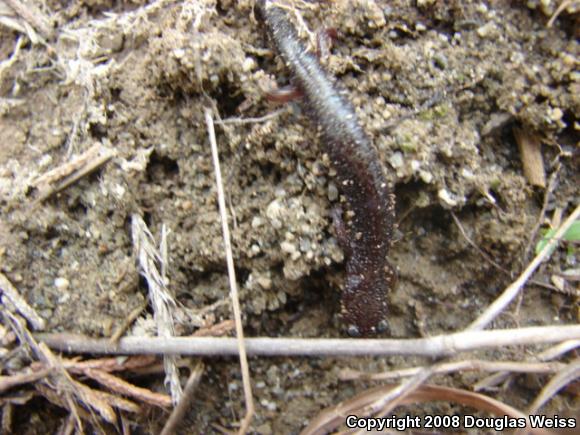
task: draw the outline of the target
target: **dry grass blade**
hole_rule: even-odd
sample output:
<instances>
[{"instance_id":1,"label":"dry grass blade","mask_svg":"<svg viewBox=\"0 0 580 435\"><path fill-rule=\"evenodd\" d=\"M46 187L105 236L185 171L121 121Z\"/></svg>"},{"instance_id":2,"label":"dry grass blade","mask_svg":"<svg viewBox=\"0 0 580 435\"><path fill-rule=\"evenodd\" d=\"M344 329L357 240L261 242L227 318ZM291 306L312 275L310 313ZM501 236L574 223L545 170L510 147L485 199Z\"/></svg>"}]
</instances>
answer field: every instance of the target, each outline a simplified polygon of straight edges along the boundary
<instances>
[{"instance_id":1,"label":"dry grass blade","mask_svg":"<svg viewBox=\"0 0 580 435\"><path fill-rule=\"evenodd\" d=\"M41 330L45 328L46 323L26 301L22 297L18 291L11 283L4 274L0 273L0 291L14 306L19 313L28 320L35 330Z\"/></svg>"},{"instance_id":2,"label":"dry grass blade","mask_svg":"<svg viewBox=\"0 0 580 435\"><path fill-rule=\"evenodd\" d=\"M563 237L564 234L577 219L580 215L580 206L578 206L560 227L553 237L536 256L518 278L518 279L505 289L499 297L473 322L469 326L466 330L479 330L483 329L508 306L519 293L523 286L541 263L550 256L559 240Z\"/></svg>"},{"instance_id":3,"label":"dry grass blade","mask_svg":"<svg viewBox=\"0 0 580 435\"><path fill-rule=\"evenodd\" d=\"M215 124L222 125L233 124L242 125L240 124L258 123L265 122L278 116L287 110L286 108L282 108L273 112L261 117L247 118L228 118L221 120L215 121Z\"/></svg>"},{"instance_id":4,"label":"dry grass blade","mask_svg":"<svg viewBox=\"0 0 580 435\"><path fill-rule=\"evenodd\" d=\"M563 363L541 363L510 361L463 360L441 364L437 366L433 374L446 374L461 371L503 371L515 373L553 373L558 371L567 366ZM418 373L424 367L413 367L404 369L389 371L381 373L368 373L350 369L344 369L339 374L339 379L343 381L359 380L372 381L395 379L412 376Z\"/></svg>"},{"instance_id":5,"label":"dry grass blade","mask_svg":"<svg viewBox=\"0 0 580 435\"><path fill-rule=\"evenodd\" d=\"M384 417L389 414L398 406L404 402L406 398L424 384L434 373L438 365L434 365L423 368L419 372L396 387L383 396L379 398L360 412L365 415L377 414L377 417ZM362 434L362 431L358 431L357 434Z\"/></svg>"},{"instance_id":6,"label":"dry grass blade","mask_svg":"<svg viewBox=\"0 0 580 435\"><path fill-rule=\"evenodd\" d=\"M580 346L580 340L568 340L549 348L537 355L534 360L544 361L544 362L553 360L562 355ZM479 381L473 386L474 391L479 391L491 388L502 382L509 376L509 372L502 371Z\"/></svg>"},{"instance_id":7,"label":"dry grass blade","mask_svg":"<svg viewBox=\"0 0 580 435\"><path fill-rule=\"evenodd\" d=\"M528 412L532 415L534 414L559 391L567 385L580 377L580 359L577 359L569 364L546 384L529 408Z\"/></svg>"},{"instance_id":8,"label":"dry grass blade","mask_svg":"<svg viewBox=\"0 0 580 435\"><path fill-rule=\"evenodd\" d=\"M246 352L240 306L230 237L222 179L212 114L211 109L205 109L205 118L208 129L209 138L216 179L216 184L218 195L218 203L220 212L228 272L234 318L236 328L237 344L240 362L246 406L246 415L241 423L239 434L245 433L249 426L254 413L254 406L251 386L250 375Z\"/></svg>"},{"instance_id":9,"label":"dry grass blade","mask_svg":"<svg viewBox=\"0 0 580 435\"><path fill-rule=\"evenodd\" d=\"M154 317L157 327L158 335L166 339L174 336L174 321L173 312L176 306L176 302L166 286L167 240L167 232L163 224L162 229L162 235L159 251L156 247L153 236L142 218L135 213L132 217L132 227L133 241L141 272L148 284L149 294L154 313ZM176 356L164 356L164 363L166 371L165 383L169 386L174 403L178 402L182 394L182 390L179 380L179 373L175 363Z\"/></svg>"},{"instance_id":10,"label":"dry grass blade","mask_svg":"<svg viewBox=\"0 0 580 435\"><path fill-rule=\"evenodd\" d=\"M580 7L580 2L576 0L564 0L558 7L546 25L547 28L551 28L553 24L560 14L569 7L576 8Z\"/></svg>"},{"instance_id":11,"label":"dry grass blade","mask_svg":"<svg viewBox=\"0 0 580 435\"><path fill-rule=\"evenodd\" d=\"M514 418L526 418L525 414L506 404L481 394L459 389L429 385L422 385L408 395L401 401L400 405L407 405L435 401L446 401L466 406L498 416L508 416ZM363 417L361 410L378 401L386 395L390 394L392 390L398 387L397 385L385 385L368 390L352 398L322 412L302 431L300 435L319 435L326 434L338 428L344 423L347 416L353 414ZM551 433L542 429L533 431L539 434L546 434Z\"/></svg>"},{"instance_id":12,"label":"dry grass blade","mask_svg":"<svg viewBox=\"0 0 580 435\"><path fill-rule=\"evenodd\" d=\"M568 340L557 345L549 348L539 354L538 357L541 361L548 361L556 358L570 351L580 347L580 340Z\"/></svg>"}]
</instances>

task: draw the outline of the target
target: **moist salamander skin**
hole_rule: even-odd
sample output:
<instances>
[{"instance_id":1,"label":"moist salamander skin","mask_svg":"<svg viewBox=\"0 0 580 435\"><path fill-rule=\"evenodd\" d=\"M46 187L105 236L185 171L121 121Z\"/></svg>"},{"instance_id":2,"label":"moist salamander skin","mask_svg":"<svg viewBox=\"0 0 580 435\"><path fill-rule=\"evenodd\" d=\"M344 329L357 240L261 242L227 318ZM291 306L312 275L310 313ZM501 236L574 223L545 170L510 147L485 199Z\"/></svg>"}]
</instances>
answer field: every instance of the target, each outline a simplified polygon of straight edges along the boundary
<instances>
[{"instance_id":1,"label":"moist salamander skin","mask_svg":"<svg viewBox=\"0 0 580 435\"><path fill-rule=\"evenodd\" d=\"M340 192L346 200L349 219L343 224L338 218L337 233L340 242L347 256L346 279L341 298L341 314L349 334L354 336L367 335L386 330L388 313L387 296L396 284L396 274L387 257L392 237L394 217L394 196L385 178L384 171L377 152L370 140L361 127L353 107L346 95L325 72L316 57L306 51L285 11L267 1L257 6L266 25L269 35L293 76L293 83L303 95L303 106L319 130L325 150L337 174L336 178Z\"/></svg>"}]
</instances>

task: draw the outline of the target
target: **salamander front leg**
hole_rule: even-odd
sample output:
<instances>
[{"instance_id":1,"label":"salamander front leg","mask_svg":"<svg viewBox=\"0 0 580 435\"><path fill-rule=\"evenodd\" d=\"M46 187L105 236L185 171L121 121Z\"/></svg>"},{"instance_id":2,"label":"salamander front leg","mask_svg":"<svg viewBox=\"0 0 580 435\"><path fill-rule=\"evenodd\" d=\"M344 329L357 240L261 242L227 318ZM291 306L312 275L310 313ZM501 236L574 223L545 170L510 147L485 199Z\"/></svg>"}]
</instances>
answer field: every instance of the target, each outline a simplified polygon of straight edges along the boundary
<instances>
[{"instance_id":1,"label":"salamander front leg","mask_svg":"<svg viewBox=\"0 0 580 435\"><path fill-rule=\"evenodd\" d=\"M286 103L300 99L303 97L303 94L297 87L290 85L284 87L268 91L265 98L269 101L277 103Z\"/></svg>"}]
</instances>

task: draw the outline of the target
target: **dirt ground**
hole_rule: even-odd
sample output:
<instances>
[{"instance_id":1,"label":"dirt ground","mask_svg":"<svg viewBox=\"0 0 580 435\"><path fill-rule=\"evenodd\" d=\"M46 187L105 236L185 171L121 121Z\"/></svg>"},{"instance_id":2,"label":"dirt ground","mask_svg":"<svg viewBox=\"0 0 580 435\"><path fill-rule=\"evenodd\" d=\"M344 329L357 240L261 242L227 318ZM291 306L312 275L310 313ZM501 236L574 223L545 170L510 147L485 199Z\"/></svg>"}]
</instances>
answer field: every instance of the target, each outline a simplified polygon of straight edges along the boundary
<instances>
[{"instance_id":1,"label":"dirt ground","mask_svg":"<svg viewBox=\"0 0 580 435\"><path fill-rule=\"evenodd\" d=\"M339 299L345 261L328 214L338 196L333 174L313 127L296 102L276 107L265 98L269 89L289 83L288 73L253 15L253 1L169 1L50 0L38 3L42 14L51 17L48 35L37 30L47 43L31 43L29 36L0 21L0 270L47 323L45 332L70 332L108 338L147 297L147 283L139 278L131 231L131 215L141 215L157 240L164 224L169 230L168 289L198 320L176 326L182 336L230 318L229 295L222 237L204 109L210 107L223 121L271 116L261 122L231 122L215 126L232 220L232 240L246 331L249 336L340 337ZM578 203L578 143L580 87L577 15L564 10L549 28L547 23L560 1L405 1L369 2L358 0L299 4L300 26L306 42L319 29L334 28L338 34L324 65L348 91L364 127L378 149L397 196L398 231L391 258L399 273L399 285L391 296L390 337L422 337L459 330L467 326L526 265L541 234L533 230L540 219L544 229L555 216L567 216ZM339 381L337 374L343 368L378 371L427 363L423 358L251 358L250 365L257 408L252 433L296 433L325 408L368 388L372 383ZM527 285L523 297L492 324L496 328L578 323L578 294L572 282L554 285L553 274L578 267L578 254L572 249L559 249L533 278L542 285ZM182 433L218 433L218 427L232 428L244 411L239 363L235 358L206 359L206 370ZM38 397L14 409L13 430L19 433L42 433L60 428L68 412ZM95 146L115 156L56 193L41 175L70 161ZM550 187L533 186L524 174L516 136L517 128L540 140L546 178L557 180ZM549 377L521 375L487 394L524 410ZM168 414L153 408L141 415L127 414L135 434L158 432ZM579 400L563 392L543 408L547 414L574 415ZM468 388L486 374L469 373L434 377L433 383ZM512 348L485 354L494 359L524 360L534 349ZM147 308L129 334L154 334L151 307ZM437 402L413 412L454 414L462 408ZM164 392L162 375L137 378L134 383ZM4 354L3 365L26 364L26 357L14 362ZM540 213L548 190L545 213Z\"/></svg>"}]
</instances>

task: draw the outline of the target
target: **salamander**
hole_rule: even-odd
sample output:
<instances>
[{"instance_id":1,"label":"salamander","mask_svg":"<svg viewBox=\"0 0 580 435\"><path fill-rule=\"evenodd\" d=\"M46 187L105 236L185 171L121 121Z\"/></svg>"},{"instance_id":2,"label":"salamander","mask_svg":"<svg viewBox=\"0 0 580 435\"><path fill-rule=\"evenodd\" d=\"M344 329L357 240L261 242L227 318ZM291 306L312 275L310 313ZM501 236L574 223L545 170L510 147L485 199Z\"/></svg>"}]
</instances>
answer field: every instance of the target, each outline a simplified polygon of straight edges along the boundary
<instances>
[{"instance_id":1,"label":"salamander","mask_svg":"<svg viewBox=\"0 0 580 435\"><path fill-rule=\"evenodd\" d=\"M388 311L387 296L396 284L396 274L388 259L388 252L391 244L395 215L395 197L385 177L385 169L379 159L378 152L361 126L355 111L344 90L328 76L315 56L307 51L299 39L296 30L283 9L268 1L260 1L257 10L265 24L270 37L293 77L293 84L301 94L304 109L317 127L326 151L335 170L339 191L346 200L348 213L344 223L340 213L334 213L337 238L346 255L346 277L341 296L341 315L350 336L366 336L385 331L388 327L387 317Z\"/></svg>"}]
</instances>

